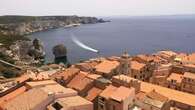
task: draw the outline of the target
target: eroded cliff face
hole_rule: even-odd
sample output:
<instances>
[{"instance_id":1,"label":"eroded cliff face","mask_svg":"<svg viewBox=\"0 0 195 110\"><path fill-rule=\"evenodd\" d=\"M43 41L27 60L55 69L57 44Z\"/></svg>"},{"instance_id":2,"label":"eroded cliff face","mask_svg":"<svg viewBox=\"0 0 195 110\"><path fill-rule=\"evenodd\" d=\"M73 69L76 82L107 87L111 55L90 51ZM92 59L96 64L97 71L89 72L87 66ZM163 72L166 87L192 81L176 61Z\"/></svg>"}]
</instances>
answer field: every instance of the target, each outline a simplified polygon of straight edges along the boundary
<instances>
[{"instance_id":1,"label":"eroded cliff face","mask_svg":"<svg viewBox=\"0 0 195 110\"><path fill-rule=\"evenodd\" d=\"M29 34L35 32L51 29L55 28L72 26L76 26L80 24L88 24L101 23L105 22L104 20L95 18L96 17L87 17L69 16L44 16L40 17L14 16L1 16L0 19L0 33L4 35L24 35Z\"/></svg>"}]
</instances>

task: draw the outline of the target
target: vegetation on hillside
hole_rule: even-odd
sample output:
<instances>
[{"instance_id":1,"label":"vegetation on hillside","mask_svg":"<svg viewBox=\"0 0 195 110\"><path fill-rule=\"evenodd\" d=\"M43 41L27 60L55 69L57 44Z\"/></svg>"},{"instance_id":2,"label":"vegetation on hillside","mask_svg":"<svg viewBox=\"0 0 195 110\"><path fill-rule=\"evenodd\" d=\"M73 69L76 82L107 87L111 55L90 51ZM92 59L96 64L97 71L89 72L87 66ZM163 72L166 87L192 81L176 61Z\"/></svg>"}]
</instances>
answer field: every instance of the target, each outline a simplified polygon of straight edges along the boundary
<instances>
[{"instance_id":1,"label":"vegetation on hillside","mask_svg":"<svg viewBox=\"0 0 195 110\"><path fill-rule=\"evenodd\" d=\"M0 16L0 24L5 24L14 23L18 23L31 21L36 19L36 17L28 16Z\"/></svg>"},{"instance_id":2,"label":"vegetation on hillside","mask_svg":"<svg viewBox=\"0 0 195 110\"><path fill-rule=\"evenodd\" d=\"M16 77L20 75L20 70L18 70L14 68L0 63L0 76L2 76L6 78L11 78ZM0 60L3 60L8 62L14 64L14 60L13 59L9 57L4 55L5 54L0 53Z\"/></svg>"},{"instance_id":3,"label":"vegetation on hillside","mask_svg":"<svg viewBox=\"0 0 195 110\"><path fill-rule=\"evenodd\" d=\"M83 22L87 20L88 22L85 23L89 23L94 22L91 20L94 20L96 22L104 22L104 20L102 19L98 19L94 17L79 17L75 15L73 16L20 16L14 15L16 16L10 15L12 16L8 15L10 16L0 16L0 24L7 24L16 23L20 23L29 22L37 20L39 21L44 20L42 21L47 20L56 20L61 21L74 22L78 22L83 21Z\"/></svg>"},{"instance_id":4,"label":"vegetation on hillside","mask_svg":"<svg viewBox=\"0 0 195 110\"><path fill-rule=\"evenodd\" d=\"M21 71L14 68L10 67L0 64L0 76L2 77L9 78L13 78L17 77L21 75Z\"/></svg>"},{"instance_id":5,"label":"vegetation on hillside","mask_svg":"<svg viewBox=\"0 0 195 110\"><path fill-rule=\"evenodd\" d=\"M20 40L29 40L29 38L23 36L15 35L4 35L0 34L0 43L4 45L1 46L6 47L8 47L14 43L15 41Z\"/></svg>"}]
</instances>

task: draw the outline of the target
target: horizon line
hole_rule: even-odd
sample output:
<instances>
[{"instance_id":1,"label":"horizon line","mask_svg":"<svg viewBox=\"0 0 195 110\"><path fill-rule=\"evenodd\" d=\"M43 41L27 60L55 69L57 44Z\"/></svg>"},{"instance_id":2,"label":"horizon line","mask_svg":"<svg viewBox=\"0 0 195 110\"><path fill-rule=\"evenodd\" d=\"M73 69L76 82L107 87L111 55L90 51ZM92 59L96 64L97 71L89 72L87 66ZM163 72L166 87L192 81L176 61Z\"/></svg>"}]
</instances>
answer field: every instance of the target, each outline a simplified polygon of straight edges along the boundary
<instances>
[{"instance_id":1,"label":"horizon line","mask_svg":"<svg viewBox=\"0 0 195 110\"><path fill-rule=\"evenodd\" d=\"M37 16L37 17L46 16L73 16L86 17L84 16L89 17L145 17L149 16L147 17L162 16L190 16L195 15L195 13L190 13L188 14L155 14L151 15L153 14L143 15L106 15L108 16L104 15L96 15L98 16L90 15L81 15L77 14L79 15L74 14L70 15L62 15L58 14L54 15L56 14L50 15L51 14L46 15L28 15L26 14L27 15L21 14L14 14L0 15L1 17L4 16L27 16L32 17L30 16L34 17L32 16L36 17Z\"/></svg>"}]
</instances>

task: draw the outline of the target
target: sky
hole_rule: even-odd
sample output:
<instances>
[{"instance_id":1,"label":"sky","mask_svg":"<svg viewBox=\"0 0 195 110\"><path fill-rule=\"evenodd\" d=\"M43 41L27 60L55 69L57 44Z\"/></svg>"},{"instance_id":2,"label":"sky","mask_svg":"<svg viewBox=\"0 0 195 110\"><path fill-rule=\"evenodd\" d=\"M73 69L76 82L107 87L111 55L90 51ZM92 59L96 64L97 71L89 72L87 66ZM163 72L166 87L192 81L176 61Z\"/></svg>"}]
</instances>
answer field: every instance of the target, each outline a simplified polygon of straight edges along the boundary
<instances>
[{"instance_id":1,"label":"sky","mask_svg":"<svg viewBox=\"0 0 195 110\"><path fill-rule=\"evenodd\" d=\"M36 15L40 16L49 15L69 15L90 16L122 16L120 15L127 16L136 16L157 15L170 15L191 14L195 14L195 0L0 0L0 15Z\"/></svg>"}]
</instances>

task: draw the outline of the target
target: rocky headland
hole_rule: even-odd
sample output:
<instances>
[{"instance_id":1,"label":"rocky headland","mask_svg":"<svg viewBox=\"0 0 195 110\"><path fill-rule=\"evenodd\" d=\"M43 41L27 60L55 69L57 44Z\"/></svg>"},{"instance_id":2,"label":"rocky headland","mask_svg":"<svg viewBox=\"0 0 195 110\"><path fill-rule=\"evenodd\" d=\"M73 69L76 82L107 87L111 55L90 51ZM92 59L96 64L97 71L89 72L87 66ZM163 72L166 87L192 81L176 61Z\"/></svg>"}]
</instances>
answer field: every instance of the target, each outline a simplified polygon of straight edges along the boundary
<instances>
[{"instance_id":1,"label":"rocky headland","mask_svg":"<svg viewBox=\"0 0 195 110\"><path fill-rule=\"evenodd\" d=\"M95 17L87 17L69 16L0 16L0 34L5 35L21 35L32 34L30 33L41 31L55 28L64 27L77 26L81 24L89 24L102 23L107 22L102 19L99 19Z\"/></svg>"}]
</instances>

